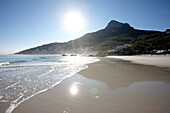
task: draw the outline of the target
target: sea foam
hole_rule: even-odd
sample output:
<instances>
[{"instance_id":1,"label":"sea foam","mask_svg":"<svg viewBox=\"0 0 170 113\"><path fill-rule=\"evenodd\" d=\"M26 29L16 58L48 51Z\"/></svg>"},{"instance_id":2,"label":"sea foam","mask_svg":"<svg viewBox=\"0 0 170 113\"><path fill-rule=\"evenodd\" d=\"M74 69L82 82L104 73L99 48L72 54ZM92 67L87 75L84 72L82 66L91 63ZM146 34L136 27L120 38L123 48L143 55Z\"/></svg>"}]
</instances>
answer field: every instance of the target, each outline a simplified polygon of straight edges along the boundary
<instances>
[{"instance_id":1,"label":"sea foam","mask_svg":"<svg viewBox=\"0 0 170 113\"><path fill-rule=\"evenodd\" d=\"M65 79L88 67L86 64L92 63L100 60L96 58L86 57L80 57L76 56L72 57L67 57L47 56L23 56L19 55L21 56L8 56L10 57L5 60L9 62L14 61L22 60L25 62L18 62L1 65L0 72L1 76L0 85L1 85L0 90L0 96L1 94L0 102L6 103L3 101L10 102L10 105L6 111L6 113L11 113L18 105L27 100L38 94L48 90L52 88L63 81ZM9 58L14 58L12 59Z\"/></svg>"}]
</instances>

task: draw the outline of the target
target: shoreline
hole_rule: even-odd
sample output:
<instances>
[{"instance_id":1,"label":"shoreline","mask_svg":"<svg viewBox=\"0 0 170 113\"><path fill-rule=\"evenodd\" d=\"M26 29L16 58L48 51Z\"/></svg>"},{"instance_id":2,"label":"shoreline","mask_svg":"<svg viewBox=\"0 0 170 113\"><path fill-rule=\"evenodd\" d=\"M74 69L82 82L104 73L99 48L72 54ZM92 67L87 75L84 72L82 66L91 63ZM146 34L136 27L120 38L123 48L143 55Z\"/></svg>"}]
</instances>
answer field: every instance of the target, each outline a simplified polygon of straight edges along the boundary
<instances>
[{"instance_id":1,"label":"shoreline","mask_svg":"<svg viewBox=\"0 0 170 113\"><path fill-rule=\"evenodd\" d=\"M1 99L0 105L2 108L1 110L0 108L0 112L5 113L3 112L9 113L19 105L29 99L36 95L49 89L59 83L67 77L69 77L81 70L85 68L87 68L87 66L82 64L91 63L99 60L95 58L75 57L54 57L53 56L51 61L50 57L27 57L23 60L20 60L23 56L19 57L16 57L16 61L14 57L15 64L15 62L20 62L13 65L12 63L6 66L2 67L2 73L4 68L5 72L1 75L3 78L3 74L4 74L4 80L2 79L1 82L2 85L1 88L0 100ZM13 75L10 79L10 77L7 78L8 81L9 79L12 81L11 84L7 82L8 83L5 82L6 72L8 73L9 75ZM13 57L8 56L12 58L6 59L8 61L13 60ZM30 60L31 62L32 63L27 62L27 58L29 62ZM11 67L14 71L10 71ZM15 81L16 75L18 79ZM9 74L8 72L8 66L9 67ZM44 58L45 58L45 62L44 63ZM49 61L50 62L52 63L50 65ZM53 58L55 58L55 60L53 60ZM42 64L42 66L40 65L38 64Z\"/></svg>"},{"instance_id":2,"label":"shoreline","mask_svg":"<svg viewBox=\"0 0 170 113\"><path fill-rule=\"evenodd\" d=\"M88 68L79 72L79 74L80 74L87 78L100 81L106 83L109 88L113 90L117 89L118 88L128 87L131 83L132 84L136 82L147 81L163 81L166 83L170 83L170 76L168 76L170 71L165 68L157 66L151 65L145 65L137 63L128 62L125 60L118 59L112 58L101 58L100 61L92 64L88 64ZM166 75L164 76L162 78L162 75ZM115 76L110 76L113 75Z\"/></svg>"},{"instance_id":3,"label":"shoreline","mask_svg":"<svg viewBox=\"0 0 170 113\"><path fill-rule=\"evenodd\" d=\"M145 65L158 66L156 67L170 68L170 55L138 55L136 56L108 56L105 58L113 58L122 60L129 61L132 63L140 64Z\"/></svg>"},{"instance_id":4,"label":"shoreline","mask_svg":"<svg viewBox=\"0 0 170 113\"><path fill-rule=\"evenodd\" d=\"M166 106L170 105L170 101L168 100L170 92L170 80L169 71L159 67L135 64L128 62L118 60L109 58L100 58L100 61L95 63L89 64L87 69L83 70L71 77L64 80L58 85L53 88L30 99L26 101L17 107L12 113L28 113L32 112L41 113L48 113L46 112L54 113L58 112L69 113L102 113L104 112L111 113L115 112L120 113L130 113L134 112L143 113L158 112L156 113L166 112L170 110L170 108L166 107ZM70 87L75 85L78 89L77 94L70 94ZM159 98L154 98L154 96L157 97ZM156 91L160 91L159 93Z\"/></svg>"}]
</instances>

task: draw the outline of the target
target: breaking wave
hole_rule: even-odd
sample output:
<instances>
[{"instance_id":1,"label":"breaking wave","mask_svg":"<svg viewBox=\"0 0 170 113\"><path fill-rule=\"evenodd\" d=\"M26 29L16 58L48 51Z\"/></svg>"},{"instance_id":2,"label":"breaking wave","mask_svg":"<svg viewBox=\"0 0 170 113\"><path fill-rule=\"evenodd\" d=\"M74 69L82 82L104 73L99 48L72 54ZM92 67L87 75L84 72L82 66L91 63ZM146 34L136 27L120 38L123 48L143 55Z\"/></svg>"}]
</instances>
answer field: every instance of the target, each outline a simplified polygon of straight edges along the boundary
<instances>
[{"instance_id":1,"label":"breaking wave","mask_svg":"<svg viewBox=\"0 0 170 113\"><path fill-rule=\"evenodd\" d=\"M86 64L92 63L100 60L96 58L86 57L80 57L76 56L72 57L46 56L27 56L29 57L23 56L19 56L15 59L21 59L19 60L12 60L17 62L10 63L12 62L3 62L1 63L0 74L0 103L10 103L10 105L6 111L6 113L11 113L18 105L36 95L45 91L52 88L63 81L65 79L88 67ZM5 60L7 61L11 61L11 55L10 58ZM38 60L32 60L34 59L40 59Z\"/></svg>"}]
</instances>

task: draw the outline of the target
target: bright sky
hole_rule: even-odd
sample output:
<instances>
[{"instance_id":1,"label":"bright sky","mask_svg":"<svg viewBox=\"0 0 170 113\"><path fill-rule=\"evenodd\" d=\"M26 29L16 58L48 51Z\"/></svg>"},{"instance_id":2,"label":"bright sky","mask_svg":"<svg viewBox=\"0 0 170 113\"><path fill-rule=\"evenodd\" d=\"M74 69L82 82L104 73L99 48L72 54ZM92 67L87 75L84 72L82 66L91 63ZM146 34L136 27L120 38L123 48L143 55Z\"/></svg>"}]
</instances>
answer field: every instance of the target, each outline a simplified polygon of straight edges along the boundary
<instances>
[{"instance_id":1,"label":"bright sky","mask_svg":"<svg viewBox=\"0 0 170 113\"><path fill-rule=\"evenodd\" d=\"M170 28L170 6L169 8L170 0L0 0L0 54L17 52L26 49L54 42L63 42L71 40L78 38L82 36L86 33L96 31L103 28L107 25L110 20L116 20L125 23L129 23L133 27L138 29L153 30L158 30L163 31L168 28ZM75 22L80 24L74 25ZM73 14L75 16L69 16ZM69 22L67 20L73 20ZM76 17L76 21L74 17Z\"/></svg>"}]
</instances>

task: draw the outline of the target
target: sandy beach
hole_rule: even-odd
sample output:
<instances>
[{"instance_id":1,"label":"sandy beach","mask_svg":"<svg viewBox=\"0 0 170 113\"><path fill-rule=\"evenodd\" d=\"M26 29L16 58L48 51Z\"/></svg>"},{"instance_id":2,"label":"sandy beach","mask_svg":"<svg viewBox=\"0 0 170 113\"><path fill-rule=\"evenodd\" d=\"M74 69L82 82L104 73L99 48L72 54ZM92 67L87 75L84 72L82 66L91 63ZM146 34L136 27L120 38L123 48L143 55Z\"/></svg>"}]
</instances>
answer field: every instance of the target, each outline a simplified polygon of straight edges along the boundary
<instances>
[{"instance_id":1,"label":"sandy beach","mask_svg":"<svg viewBox=\"0 0 170 113\"><path fill-rule=\"evenodd\" d=\"M89 64L87 69L83 70L71 77L64 80L60 84L49 90L43 93L39 94L19 105L12 113L168 113L170 110L170 77L169 75L170 71L165 68L154 66L145 65L137 64L112 58L101 58L100 61L92 64Z\"/></svg>"},{"instance_id":2,"label":"sandy beach","mask_svg":"<svg viewBox=\"0 0 170 113\"><path fill-rule=\"evenodd\" d=\"M155 66L162 67L170 68L170 55L139 55L135 56L107 56L107 58L113 58L120 59L132 62L132 63L136 63L146 65L151 65Z\"/></svg>"}]
</instances>

